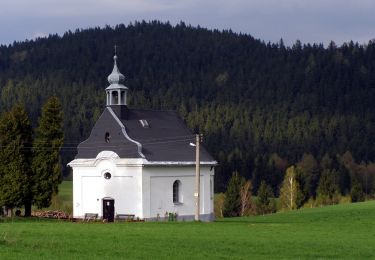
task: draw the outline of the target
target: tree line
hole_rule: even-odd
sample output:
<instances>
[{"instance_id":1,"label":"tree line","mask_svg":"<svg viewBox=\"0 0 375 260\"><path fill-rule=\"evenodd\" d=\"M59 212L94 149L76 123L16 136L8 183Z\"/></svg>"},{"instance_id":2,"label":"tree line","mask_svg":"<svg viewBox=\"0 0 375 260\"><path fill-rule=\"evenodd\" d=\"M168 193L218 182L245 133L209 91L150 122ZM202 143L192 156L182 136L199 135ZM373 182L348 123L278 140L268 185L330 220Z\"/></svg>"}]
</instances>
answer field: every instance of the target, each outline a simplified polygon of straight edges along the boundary
<instances>
[{"instance_id":1,"label":"tree line","mask_svg":"<svg viewBox=\"0 0 375 260\"><path fill-rule=\"evenodd\" d=\"M14 208L25 207L24 216L31 216L32 205L41 208L50 206L52 195L57 194L58 190L58 185L61 181L62 177L61 172L61 165L59 152L63 142L63 116L60 103L56 97L51 97L43 107L39 121L38 127L33 131L30 120L25 107L20 104L15 105L12 109L1 114L0 119L0 206L5 208L5 214L12 215Z\"/></svg>"},{"instance_id":2,"label":"tree line","mask_svg":"<svg viewBox=\"0 0 375 260\"><path fill-rule=\"evenodd\" d=\"M60 99L64 115L64 133L66 142L62 152L62 166L73 159L76 151L73 147L88 137L94 123L104 108L106 79L112 68L113 45L118 44L118 66L126 77L126 85L130 88L129 107L134 108L177 110L192 131L205 134L205 146L219 163L215 173L215 192L224 192L233 172L252 182L252 191L256 194L263 181L270 185L273 193L278 195L285 171L277 169L276 164L296 165L304 154L311 154L319 163L327 155L334 161L348 150L360 165L371 165L375 157L375 113L375 41L362 45L350 41L339 46L332 42L326 47L321 44L302 44L298 41L292 46L285 46L282 40L277 43L265 43L246 34L192 27L181 22L175 26L157 21L147 22L136 22L126 25L70 31L61 36L51 35L46 38L22 42L16 42L8 46L0 46L0 111L9 110L15 103L23 103L27 107L33 126L37 125L37 120L40 115L39 108L49 96L54 95ZM69 170L64 167L64 175L69 175ZM363 191L370 194L373 190Z\"/></svg>"},{"instance_id":3,"label":"tree line","mask_svg":"<svg viewBox=\"0 0 375 260\"><path fill-rule=\"evenodd\" d=\"M216 212L219 216L228 217L272 213L278 210L285 211L298 209L302 207L315 207L323 205L328 205L337 204L341 202L357 202L364 201L369 195L372 199L372 192L375 187L375 163L366 164L362 162L359 164L355 161L350 152L331 158L327 153L319 163L312 154L304 154L299 162L295 165L288 166L280 161L274 165L275 168L273 173L280 172L281 183L275 190L271 185L269 180L261 180L255 199L252 195L253 191L253 184L256 180L247 180L236 172L231 177L224 195L219 195L220 197L217 201L220 212ZM275 198L278 197L278 206Z\"/></svg>"}]
</instances>

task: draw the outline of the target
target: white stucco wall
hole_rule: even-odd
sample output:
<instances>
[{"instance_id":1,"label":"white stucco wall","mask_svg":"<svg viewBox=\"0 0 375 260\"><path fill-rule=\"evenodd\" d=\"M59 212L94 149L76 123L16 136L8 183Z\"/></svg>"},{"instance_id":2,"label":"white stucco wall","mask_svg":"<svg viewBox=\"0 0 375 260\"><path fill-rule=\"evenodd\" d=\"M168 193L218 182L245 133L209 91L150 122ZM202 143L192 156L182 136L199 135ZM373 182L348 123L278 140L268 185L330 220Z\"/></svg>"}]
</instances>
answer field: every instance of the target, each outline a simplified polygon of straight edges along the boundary
<instances>
[{"instance_id":1,"label":"white stucco wall","mask_svg":"<svg viewBox=\"0 0 375 260\"><path fill-rule=\"evenodd\" d=\"M102 158L100 159L76 160L69 164L73 169L73 216L76 218L83 218L85 213L96 213L102 218L102 202L103 198L112 198L115 202L115 214L132 214L142 219L155 219L157 216L164 217L165 213L177 213L181 220L185 216L193 216L195 212L194 190L195 188L195 165L184 165L147 165L144 159L130 159ZM200 209L201 215L206 215L213 214L213 184L214 170L209 166L201 166L201 176ZM173 182L178 179L181 183L181 203L177 204L173 204ZM110 179L104 179L104 173L110 172L112 176Z\"/></svg>"},{"instance_id":2,"label":"white stucco wall","mask_svg":"<svg viewBox=\"0 0 375 260\"><path fill-rule=\"evenodd\" d=\"M195 189L195 166L157 166L151 167L147 166L143 168L143 178L144 188L143 192L144 214L145 218L156 218L158 214L162 218L166 212L177 213L180 217L187 216L191 216L195 214L195 199L194 195ZM213 196L211 193L213 190L213 183L210 185L210 181L213 181L213 169L211 172L209 166L201 167L200 196L200 214L209 214L213 213ZM181 181L180 192L181 203L173 204L173 183L177 180ZM209 187L212 186L212 191Z\"/></svg>"},{"instance_id":3,"label":"white stucco wall","mask_svg":"<svg viewBox=\"0 0 375 260\"><path fill-rule=\"evenodd\" d=\"M83 218L85 213L97 213L101 218L102 214L102 202L103 198L112 198L115 202L115 214L133 214L143 219L142 208L142 166L117 166L114 160L101 160L98 164L91 166L77 166L73 167L73 216L77 218ZM104 179L104 172L110 172L112 176L110 179Z\"/></svg>"}]
</instances>

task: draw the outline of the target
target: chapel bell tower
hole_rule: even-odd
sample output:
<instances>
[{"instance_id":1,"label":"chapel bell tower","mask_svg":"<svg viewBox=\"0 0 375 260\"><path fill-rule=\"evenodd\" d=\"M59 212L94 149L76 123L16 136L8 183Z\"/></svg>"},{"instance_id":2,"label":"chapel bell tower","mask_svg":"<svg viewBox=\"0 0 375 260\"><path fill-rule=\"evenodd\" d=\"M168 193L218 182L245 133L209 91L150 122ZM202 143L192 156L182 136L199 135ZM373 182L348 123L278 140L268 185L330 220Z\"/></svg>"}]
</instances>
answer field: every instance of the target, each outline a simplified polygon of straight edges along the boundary
<instances>
[{"instance_id":1,"label":"chapel bell tower","mask_svg":"<svg viewBox=\"0 0 375 260\"><path fill-rule=\"evenodd\" d=\"M127 115L127 96L128 88L122 84L124 83L125 77L119 70L117 66L117 54L114 57L114 66L111 74L107 78L110 85L106 89L106 106L111 107L118 116L122 119L126 119Z\"/></svg>"}]
</instances>

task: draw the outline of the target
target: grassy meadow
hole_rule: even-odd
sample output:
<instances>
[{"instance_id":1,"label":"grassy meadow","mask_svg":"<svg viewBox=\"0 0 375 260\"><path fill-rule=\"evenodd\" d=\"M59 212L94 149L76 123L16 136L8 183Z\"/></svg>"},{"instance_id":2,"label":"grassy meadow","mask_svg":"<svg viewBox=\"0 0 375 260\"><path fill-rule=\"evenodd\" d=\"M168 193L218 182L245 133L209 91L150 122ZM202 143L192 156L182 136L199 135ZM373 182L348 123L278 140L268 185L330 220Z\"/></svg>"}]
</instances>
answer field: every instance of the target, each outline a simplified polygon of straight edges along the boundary
<instances>
[{"instance_id":1,"label":"grassy meadow","mask_svg":"<svg viewBox=\"0 0 375 260\"><path fill-rule=\"evenodd\" d=\"M303 258L341 258L352 259L375 258L375 200L363 203L347 204L262 216L238 218L219 219L212 223L172 222L154 223L74 223L55 220L19 219L0 220L0 259L18 259L23 258L30 259L77 259L154 258L163 259L168 258L179 259L226 258L249 259L259 258L263 259L282 258L288 259Z\"/></svg>"},{"instance_id":2,"label":"grassy meadow","mask_svg":"<svg viewBox=\"0 0 375 260\"><path fill-rule=\"evenodd\" d=\"M51 206L48 208L42 210L61 210L69 214L72 214L72 210L73 192L73 182L71 181L63 181L59 186L59 190L58 195L53 197L52 200ZM34 210L39 210L35 208L34 208Z\"/></svg>"}]
</instances>

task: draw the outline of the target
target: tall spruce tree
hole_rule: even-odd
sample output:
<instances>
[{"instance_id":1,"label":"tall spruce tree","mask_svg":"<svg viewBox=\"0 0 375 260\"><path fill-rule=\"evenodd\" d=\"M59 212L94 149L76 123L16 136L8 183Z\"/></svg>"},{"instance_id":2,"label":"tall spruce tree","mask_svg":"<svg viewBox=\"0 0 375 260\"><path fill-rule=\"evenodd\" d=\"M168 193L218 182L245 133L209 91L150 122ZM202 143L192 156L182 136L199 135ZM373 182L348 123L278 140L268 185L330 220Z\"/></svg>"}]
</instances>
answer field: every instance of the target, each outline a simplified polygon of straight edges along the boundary
<instances>
[{"instance_id":1,"label":"tall spruce tree","mask_svg":"<svg viewBox=\"0 0 375 260\"><path fill-rule=\"evenodd\" d=\"M311 197L316 197L316 191L319 181L319 167L318 163L312 154L308 154L304 153L302 159L298 162L297 167L299 176L297 177L301 182L301 189L303 193L304 197L304 201L306 201Z\"/></svg>"},{"instance_id":2,"label":"tall spruce tree","mask_svg":"<svg viewBox=\"0 0 375 260\"><path fill-rule=\"evenodd\" d=\"M232 176L229 182L225 195L224 208L223 213L224 217L232 217L239 216L241 212L241 189L245 182L245 179L238 174L238 172L235 172Z\"/></svg>"},{"instance_id":3,"label":"tall spruce tree","mask_svg":"<svg viewBox=\"0 0 375 260\"><path fill-rule=\"evenodd\" d=\"M33 203L39 208L50 206L52 195L57 194L58 190L58 184L62 181L59 153L63 143L63 115L61 106L59 100L55 97L51 97L42 108L42 113L39 121L39 125L36 131L36 137L34 143L32 169L34 174L33 183Z\"/></svg>"},{"instance_id":4,"label":"tall spruce tree","mask_svg":"<svg viewBox=\"0 0 375 260\"><path fill-rule=\"evenodd\" d=\"M0 205L5 205L11 212L14 207L19 207L28 203L30 199L30 181L32 177L31 164L31 159L32 129L28 115L23 106L17 105L9 112L5 112L0 119Z\"/></svg>"},{"instance_id":5,"label":"tall spruce tree","mask_svg":"<svg viewBox=\"0 0 375 260\"><path fill-rule=\"evenodd\" d=\"M339 201L339 188L336 179L337 171L335 170L324 169L323 171L319 181L319 185L317 191L318 195L317 200L318 200L320 204L326 205L331 204L337 204Z\"/></svg>"},{"instance_id":6,"label":"tall spruce tree","mask_svg":"<svg viewBox=\"0 0 375 260\"><path fill-rule=\"evenodd\" d=\"M257 198L256 203L256 208L257 214L261 214L262 215L275 212L276 210L276 206L271 186L269 185L264 181L262 181L258 190Z\"/></svg>"}]
</instances>

